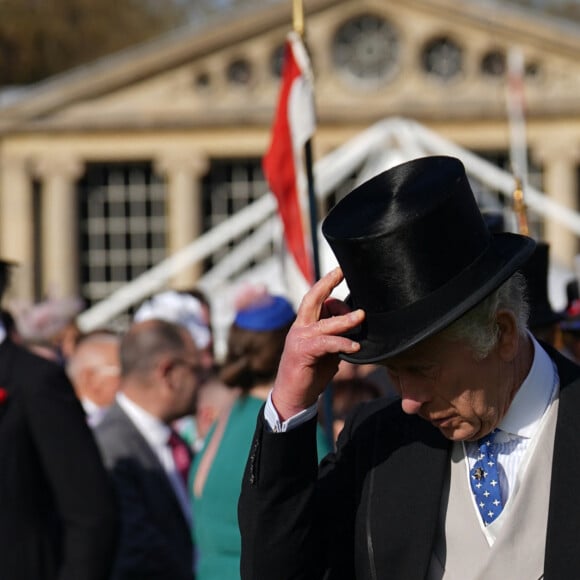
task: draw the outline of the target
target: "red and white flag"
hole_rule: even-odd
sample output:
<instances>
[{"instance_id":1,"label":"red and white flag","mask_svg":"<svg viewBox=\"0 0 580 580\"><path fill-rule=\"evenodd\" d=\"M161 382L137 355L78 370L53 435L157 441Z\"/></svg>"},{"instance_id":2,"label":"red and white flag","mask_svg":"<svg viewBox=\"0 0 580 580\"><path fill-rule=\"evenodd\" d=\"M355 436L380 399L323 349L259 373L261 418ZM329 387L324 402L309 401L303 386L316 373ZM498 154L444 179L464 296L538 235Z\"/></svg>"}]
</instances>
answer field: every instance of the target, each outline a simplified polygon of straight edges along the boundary
<instances>
[{"instance_id":1,"label":"red and white flag","mask_svg":"<svg viewBox=\"0 0 580 580\"><path fill-rule=\"evenodd\" d=\"M272 193L277 197L278 209L283 224L286 245L295 264L308 284L314 281L313 264L307 240L301 201L306 200L306 178L303 159L304 146L314 133L315 127L315 114L312 75L308 54L300 37L296 32L290 32L286 40L282 73L282 80L277 108L272 130L271 142L268 150L263 159L263 169Z\"/></svg>"}]
</instances>

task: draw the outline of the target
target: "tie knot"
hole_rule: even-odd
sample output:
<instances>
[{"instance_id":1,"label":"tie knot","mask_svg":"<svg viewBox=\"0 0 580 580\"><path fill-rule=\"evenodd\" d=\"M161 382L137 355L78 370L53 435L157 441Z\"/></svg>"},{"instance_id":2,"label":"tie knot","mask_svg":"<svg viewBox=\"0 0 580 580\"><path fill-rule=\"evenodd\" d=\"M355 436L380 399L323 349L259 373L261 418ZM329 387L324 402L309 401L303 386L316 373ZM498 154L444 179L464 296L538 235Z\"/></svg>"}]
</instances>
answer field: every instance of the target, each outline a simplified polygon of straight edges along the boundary
<instances>
[{"instance_id":1,"label":"tie knot","mask_svg":"<svg viewBox=\"0 0 580 580\"><path fill-rule=\"evenodd\" d=\"M500 432L500 430L496 428L491 432L477 441L478 447L482 450L489 447L495 445L497 436Z\"/></svg>"},{"instance_id":2,"label":"tie knot","mask_svg":"<svg viewBox=\"0 0 580 580\"><path fill-rule=\"evenodd\" d=\"M172 430L168 438L167 444L173 449L180 447L185 443L181 438L176 432Z\"/></svg>"},{"instance_id":3,"label":"tie knot","mask_svg":"<svg viewBox=\"0 0 580 580\"><path fill-rule=\"evenodd\" d=\"M170 447L175 465L177 471L186 485L188 480L188 474L191 462L191 454L187 444L177 433L172 430L168 439L168 446Z\"/></svg>"},{"instance_id":4,"label":"tie knot","mask_svg":"<svg viewBox=\"0 0 580 580\"><path fill-rule=\"evenodd\" d=\"M479 448L479 454L470 472L470 482L475 498L477 506L484 523L487 525L493 522L499 515L502 512L503 506L500 487L499 472L495 455L494 442L496 436L499 430L495 429L491 433L477 441Z\"/></svg>"}]
</instances>

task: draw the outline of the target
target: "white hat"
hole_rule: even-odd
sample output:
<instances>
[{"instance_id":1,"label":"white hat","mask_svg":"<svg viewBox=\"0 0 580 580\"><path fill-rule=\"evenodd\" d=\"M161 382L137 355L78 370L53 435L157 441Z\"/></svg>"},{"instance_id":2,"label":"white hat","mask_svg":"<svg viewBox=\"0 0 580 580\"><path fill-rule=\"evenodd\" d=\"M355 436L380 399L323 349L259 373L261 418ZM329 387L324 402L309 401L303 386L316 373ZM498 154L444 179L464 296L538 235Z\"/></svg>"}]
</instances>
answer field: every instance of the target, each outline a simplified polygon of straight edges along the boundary
<instances>
[{"instance_id":1,"label":"white hat","mask_svg":"<svg viewBox=\"0 0 580 580\"><path fill-rule=\"evenodd\" d=\"M210 329L205 321L202 303L196 298L189 294L172 291L165 291L154 296L139 307L134 316L134 322L139 322L151 319L159 319L182 325L189 331L198 349L204 349L209 345L211 337Z\"/></svg>"},{"instance_id":2,"label":"white hat","mask_svg":"<svg viewBox=\"0 0 580 580\"><path fill-rule=\"evenodd\" d=\"M25 340L51 340L70 323L74 321L76 317L83 309L83 301L77 297L70 297L66 298L49 298L37 304L15 303L12 309L18 330Z\"/></svg>"}]
</instances>

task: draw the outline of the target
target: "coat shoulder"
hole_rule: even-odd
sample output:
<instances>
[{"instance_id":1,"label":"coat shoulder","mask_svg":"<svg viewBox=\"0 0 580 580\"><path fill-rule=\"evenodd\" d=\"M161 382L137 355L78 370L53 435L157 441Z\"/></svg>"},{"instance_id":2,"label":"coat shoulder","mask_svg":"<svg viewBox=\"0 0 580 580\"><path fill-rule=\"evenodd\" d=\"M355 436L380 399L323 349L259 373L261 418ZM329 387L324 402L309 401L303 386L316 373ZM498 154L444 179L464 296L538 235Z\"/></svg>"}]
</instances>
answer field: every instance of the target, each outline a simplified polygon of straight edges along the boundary
<instances>
[{"instance_id":1,"label":"coat shoulder","mask_svg":"<svg viewBox=\"0 0 580 580\"><path fill-rule=\"evenodd\" d=\"M124 435L127 431L129 427L128 423L129 419L125 417L121 410L117 405L113 405L106 414L102 421L98 424L94 430L95 437L99 445L107 447L122 442L127 439Z\"/></svg>"},{"instance_id":2,"label":"coat shoulder","mask_svg":"<svg viewBox=\"0 0 580 580\"><path fill-rule=\"evenodd\" d=\"M46 381L53 379L62 379L66 380L66 374L63 367L57 363L36 355L20 345L7 341L7 344L3 344L0 350L0 361L6 361L6 366L9 373L9 377L16 381L23 379L34 378Z\"/></svg>"},{"instance_id":3,"label":"coat shoulder","mask_svg":"<svg viewBox=\"0 0 580 580\"><path fill-rule=\"evenodd\" d=\"M108 468L112 468L117 465L121 460L125 463L128 461L132 462L143 450L141 443L141 436L129 419L118 405L114 404L107 413L101 422L94 430L94 436L104 461Z\"/></svg>"},{"instance_id":4,"label":"coat shoulder","mask_svg":"<svg viewBox=\"0 0 580 580\"><path fill-rule=\"evenodd\" d=\"M80 406L77 399L72 386L63 366L34 354L25 348L7 340L0 347L0 386L7 389L11 395L28 402L49 401L57 401Z\"/></svg>"}]
</instances>

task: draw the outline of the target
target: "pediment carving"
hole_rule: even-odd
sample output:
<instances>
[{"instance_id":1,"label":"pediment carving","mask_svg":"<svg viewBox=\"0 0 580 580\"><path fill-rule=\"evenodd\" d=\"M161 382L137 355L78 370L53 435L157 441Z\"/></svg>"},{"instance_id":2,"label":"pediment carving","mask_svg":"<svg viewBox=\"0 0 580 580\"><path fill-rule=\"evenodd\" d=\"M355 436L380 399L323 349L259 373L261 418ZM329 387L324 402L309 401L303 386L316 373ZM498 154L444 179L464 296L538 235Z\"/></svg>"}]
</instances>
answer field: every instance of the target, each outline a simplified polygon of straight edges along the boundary
<instances>
[{"instance_id":1,"label":"pediment carving","mask_svg":"<svg viewBox=\"0 0 580 580\"><path fill-rule=\"evenodd\" d=\"M580 87L580 69L576 57L580 48L580 28L559 33L556 27L530 19L486 14L484 5L462 9L449 0L419 0L384 3L376 0L318 0L307 16L307 37L315 73L317 108L321 123L347 118L367 123L389 115L409 116L419 120L472 117L501 118L505 116L505 58L511 47L518 46L523 52L527 68L526 97L529 115L573 114L580 110L576 95ZM140 57L110 60L99 63L99 73L105 80L91 92L72 91L65 79L47 86L50 106L21 108L20 126L58 128L133 128L223 126L234 124L268 124L273 113L279 84L276 67L280 59L280 49L291 20L261 21L258 13L254 23L228 24L229 37L222 33L212 47L208 47L209 30L199 38L181 39L183 54L177 59L178 47L161 46L156 62L146 72ZM0 128L9 121L0 110ZM91 64L85 73L90 76Z\"/></svg>"}]
</instances>

